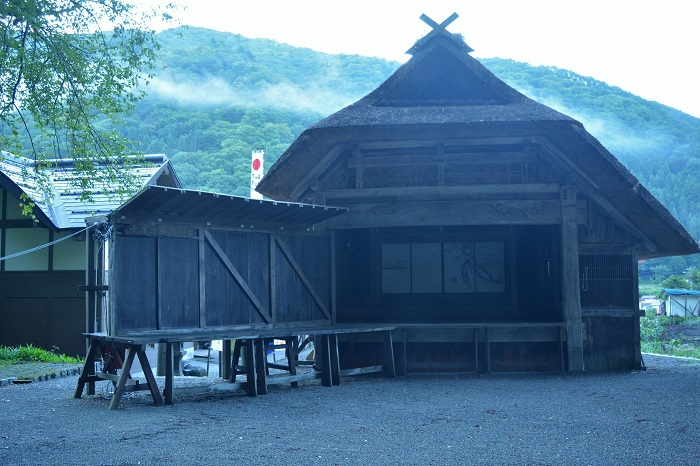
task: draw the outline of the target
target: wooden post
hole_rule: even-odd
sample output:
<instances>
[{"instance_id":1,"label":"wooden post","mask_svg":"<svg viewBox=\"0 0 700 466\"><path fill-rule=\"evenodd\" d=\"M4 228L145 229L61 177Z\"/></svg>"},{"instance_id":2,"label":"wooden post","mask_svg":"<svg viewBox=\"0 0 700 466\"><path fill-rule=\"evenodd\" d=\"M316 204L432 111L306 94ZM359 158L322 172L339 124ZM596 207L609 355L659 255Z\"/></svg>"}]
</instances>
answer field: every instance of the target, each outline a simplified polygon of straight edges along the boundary
<instances>
[{"instance_id":1,"label":"wooden post","mask_svg":"<svg viewBox=\"0 0 700 466\"><path fill-rule=\"evenodd\" d=\"M632 300L633 308L638 310L632 319L633 324L634 352L634 369L642 369L641 340L640 320L641 314L641 310L639 310L639 299L638 276L638 256L636 252L632 252L631 257L632 277Z\"/></svg>"},{"instance_id":2,"label":"wooden post","mask_svg":"<svg viewBox=\"0 0 700 466\"><path fill-rule=\"evenodd\" d=\"M396 371L395 364L393 342L392 333L391 329L384 332L384 372L387 377L396 377Z\"/></svg>"},{"instance_id":3,"label":"wooden post","mask_svg":"<svg viewBox=\"0 0 700 466\"><path fill-rule=\"evenodd\" d=\"M289 367L289 372L291 376L296 376L297 374L298 343L297 337L286 337L285 340L285 350ZM298 382L295 381L290 383L292 387L298 387Z\"/></svg>"},{"instance_id":4,"label":"wooden post","mask_svg":"<svg viewBox=\"0 0 700 466\"><path fill-rule=\"evenodd\" d=\"M126 381L130 378L129 374L136 354L136 349L130 346L127 350L127 356L122 368L122 372L118 379L112 399L109 406L109 411L118 408L120 401L125 389ZM118 352L118 349L113 349Z\"/></svg>"},{"instance_id":5,"label":"wooden post","mask_svg":"<svg viewBox=\"0 0 700 466\"><path fill-rule=\"evenodd\" d=\"M75 393L74 394L74 398L81 398L86 383L92 386L92 392L88 389L88 395L94 395L94 382L88 382L90 375L94 373L95 370L94 365L95 357L98 353L98 344L91 339L87 339L88 343L88 349L87 354L82 371L78 380Z\"/></svg>"},{"instance_id":6,"label":"wooden post","mask_svg":"<svg viewBox=\"0 0 700 466\"><path fill-rule=\"evenodd\" d=\"M85 283L88 287L96 285L94 280L95 274L95 252L94 235L92 230L86 230L86 258ZM90 333L97 332L96 323L91 326L91 313L94 309L95 301L96 297L94 292L85 291L85 296L85 332ZM86 342L86 354L89 354L89 345L91 344L91 340L87 339Z\"/></svg>"},{"instance_id":7,"label":"wooden post","mask_svg":"<svg viewBox=\"0 0 700 466\"><path fill-rule=\"evenodd\" d=\"M264 338L261 338L253 340L256 363L256 381L258 394L267 394L268 390L266 377L267 375L267 350L268 346Z\"/></svg>"},{"instance_id":8,"label":"wooden post","mask_svg":"<svg viewBox=\"0 0 700 466\"><path fill-rule=\"evenodd\" d=\"M232 367L232 343L230 339L224 339L223 342L223 346L219 364L220 372L220 377L226 380L230 379L231 375Z\"/></svg>"},{"instance_id":9,"label":"wooden post","mask_svg":"<svg viewBox=\"0 0 700 466\"><path fill-rule=\"evenodd\" d=\"M321 372L321 381L323 386L332 386L333 379L332 378L331 367L330 340L329 335L325 334L321 335L318 335L315 341L314 345L316 353L316 359L318 367Z\"/></svg>"},{"instance_id":10,"label":"wooden post","mask_svg":"<svg viewBox=\"0 0 700 466\"><path fill-rule=\"evenodd\" d=\"M254 339L250 338L245 341L246 346L245 348L247 387L247 392L249 396L257 396L258 392L257 377L257 370Z\"/></svg>"},{"instance_id":11,"label":"wooden post","mask_svg":"<svg viewBox=\"0 0 700 466\"><path fill-rule=\"evenodd\" d=\"M173 343L167 341L166 345L165 366L165 381L164 396L166 405L173 405L174 401L174 366Z\"/></svg>"},{"instance_id":12,"label":"wooden post","mask_svg":"<svg viewBox=\"0 0 700 466\"><path fill-rule=\"evenodd\" d=\"M329 357L328 361L330 365L331 385L339 386L341 384L340 377L340 363L339 359L338 338L337 334L329 334L328 337L328 345Z\"/></svg>"},{"instance_id":13,"label":"wooden post","mask_svg":"<svg viewBox=\"0 0 700 466\"><path fill-rule=\"evenodd\" d=\"M567 336L567 355L569 371L584 371L583 346L580 295L578 247L578 232L576 198L576 188L572 186L562 186L561 193L562 219L561 229L562 267L562 297L563 315Z\"/></svg>"},{"instance_id":14,"label":"wooden post","mask_svg":"<svg viewBox=\"0 0 700 466\"><path fill-rule=\"evenodd\" d=\"M137 356L139 361L150 391L156 405L163 405L163 400L158 389L158 386L154 376L145 352L145 348L142 346L137 349ZM172 399L171 402L172 405Z\"/></svg>"}]
</instances>

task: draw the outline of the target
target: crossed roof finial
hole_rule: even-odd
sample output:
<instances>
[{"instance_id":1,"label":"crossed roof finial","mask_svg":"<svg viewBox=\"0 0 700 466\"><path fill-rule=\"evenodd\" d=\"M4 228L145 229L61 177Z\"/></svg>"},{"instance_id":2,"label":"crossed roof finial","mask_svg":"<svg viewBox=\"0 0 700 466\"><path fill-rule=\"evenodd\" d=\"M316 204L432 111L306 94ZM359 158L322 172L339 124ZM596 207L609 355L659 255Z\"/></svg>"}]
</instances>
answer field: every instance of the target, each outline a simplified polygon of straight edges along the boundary
<instances>
[{"instance_id":1,"label":"crossed roof finial","mask_svg":"<svg viewBox=\"0 0 700 466\"><path fill-rule=\"evenodd\" d=\"M440 35L445 35L452 38L452 34L445 29L460 16L455 12L442 22L439 24L425 14L420 15L420 19L433 28L426 36L421 39L405 53L410 54L414 54L422 44L426 42L433 37ZM467 46L468 53L474 50Z\"/></svg>"}]
</instances>

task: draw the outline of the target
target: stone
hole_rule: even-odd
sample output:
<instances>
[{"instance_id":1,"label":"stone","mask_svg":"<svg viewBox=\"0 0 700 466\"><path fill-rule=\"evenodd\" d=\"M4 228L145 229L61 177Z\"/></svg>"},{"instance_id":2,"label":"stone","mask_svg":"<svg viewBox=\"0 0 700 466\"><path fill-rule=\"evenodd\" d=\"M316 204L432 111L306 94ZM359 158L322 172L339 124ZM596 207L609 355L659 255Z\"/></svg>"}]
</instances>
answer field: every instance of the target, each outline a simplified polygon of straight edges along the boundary
<instances>
[{"instance_id":1,"label":"stone","mask_svg":"<svg viewBox=\"0 0 700 466\"><path fill-rule=\"evenodd\" d=\"M181 373L185 376L190 376L203 377L207 375L205 368L200 367L189 364L185 364Z\"/></svg>"}]
</instances>

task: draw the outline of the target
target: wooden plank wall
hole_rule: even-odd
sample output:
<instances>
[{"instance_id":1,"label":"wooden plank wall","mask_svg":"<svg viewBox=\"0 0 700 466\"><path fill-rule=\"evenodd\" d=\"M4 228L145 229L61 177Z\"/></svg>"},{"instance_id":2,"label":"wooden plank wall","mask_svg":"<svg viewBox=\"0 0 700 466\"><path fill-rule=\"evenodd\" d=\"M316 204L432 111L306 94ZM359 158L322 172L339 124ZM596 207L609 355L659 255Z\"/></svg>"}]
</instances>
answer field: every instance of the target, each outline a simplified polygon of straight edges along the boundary
<instances>
[{"instance_id":1,"label":"wooden plank wall","mask_svg":"<svg viewBox=\"0 0 700 466\"><path fill-rule=\"evenodd\" d=\"M584 342L584 354L586 370L596 371L617 370L629 370L636 369L636 359L639 349L635 344L634 331L635 321L633 317L622 317L602 316L600 317L586 317L582 318L586 331L586 338Z\"/></svg>"},{"instance_id":2,"label":"wooden plank wall","mask_svg":"<svg viewBox=\"0 0 700 466\"><path fill-rule=\"evenodd\" d=\"M281 234L265 232L231 231L201 229L192 237L151 236L120 234L116 236L112 249L110 331L116 335L158 330L198 329L253 326L316 322L326 324L333 322L332 257L330 234Z\"/></svg>"}]
</instances>

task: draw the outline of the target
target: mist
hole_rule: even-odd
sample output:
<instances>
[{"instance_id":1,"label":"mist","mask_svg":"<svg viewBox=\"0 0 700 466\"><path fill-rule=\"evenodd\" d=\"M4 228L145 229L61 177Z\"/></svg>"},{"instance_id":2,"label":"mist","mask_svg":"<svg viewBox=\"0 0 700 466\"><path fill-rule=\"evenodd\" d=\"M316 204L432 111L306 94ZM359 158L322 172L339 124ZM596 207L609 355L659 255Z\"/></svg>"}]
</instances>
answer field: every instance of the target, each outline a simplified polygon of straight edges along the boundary
<instances>
[{"instance_id":1,"label":"mist","mask_svg":"<svg viewBox=\"0 0 700 466\"><path fill-rule=\"evenodd\" d=\"M148 88L149 95L173 101L180 104L208 106L231 105L247 108L271 108L304 112L312 112L321 115L327 115L339 110L357 100L357 96L334 92L326 86L299 86L292 83L269 84L265 83L254 91L246 89L237 90L224 80L213 76L198 80L178 80L160 77L153 79Z\"/></svg>"}]
</instances>

